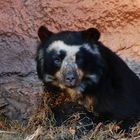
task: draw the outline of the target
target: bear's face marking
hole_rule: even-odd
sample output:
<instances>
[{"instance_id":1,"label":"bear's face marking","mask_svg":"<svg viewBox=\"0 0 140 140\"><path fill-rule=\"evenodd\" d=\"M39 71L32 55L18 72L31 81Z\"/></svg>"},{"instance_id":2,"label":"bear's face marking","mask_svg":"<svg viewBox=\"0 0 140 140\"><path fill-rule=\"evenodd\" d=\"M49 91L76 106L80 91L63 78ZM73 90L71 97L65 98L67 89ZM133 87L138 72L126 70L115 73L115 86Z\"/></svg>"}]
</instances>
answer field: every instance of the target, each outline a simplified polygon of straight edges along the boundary
<instances>
[{"instance_id":1,"label":"bear's face marking","mask_svg":"<svg viewBox=\"0 0 140 140\"><path fill-rule=\"evenodd\" d=\"M59 64L59 70L55 73L55 77L59 82L59 84L65 85L69 87L73 87L78 86L83 76L83 72L79 69L77 64L76 61L76 55L78 51L79 53L79 49L85 45L86 44L80 45L68 45L63 42L64 41L57 40L59 41L55 41L49 45L50 46L46 49L46 53L47 51L48 53L52 51L53 51L57 54L61 54L61 52L65 53L65 57L63 57L63 59L57 57L55 61L57 60Z\"/></svg>"},{"instance_id":2,"label":"bear's face marking","mask_svg":"<svg viewBox=\"0 0 140 140\"><path fill-rule=\"evenodd\" d=\"M98 79L98 75L94 74L95 73L85 75L83 69L84 66L85 68L85 64L91 61L87 61L86 58L87 57L91 55L92 57L92 55L100 57L100 54L96 45L92 48L91 47L88 43L86 43L79 45L69 45L60 40L56 40L50 44L49 45L46 49L46 52L48 55L51 54L52 60L54 64L54 68L55 66L57 70L53 76L51 75L45 74L45 82L50 82L53 80L57 81L59 85L73 88L72 87L77 88L75 87L80 86L79 90L82 87L83 87L83 83L81 87L80 83L83 78L83 76L84 74L86 78L88 78L93 82L98 82L99 78ZM84 55L86 52L87 56ZM83 67L80 67L81 64ZM95 58L90 58L93 59Z\"/></svg>"},{"instance_id":3,"label":"bear's face marking","mask_svg":"<svg viewBox=\"0 0 140 140\"><path fill-rule=\"evenodd\" d=\"M94 83L98 83L100 79L101 75L102 67L102 58L99 51L98 46L96 43L99 38L99 33L96 29L92 28L91 29L79 32L68 31L64 31L56 33L51 33L53 32L48 31L48 29L40 27L38 35L39 35L41 42L41 44L38 50L37 57L37 62L38 74L40 78L45 83L51 83L60 87L66 88L70 88L78 91L77 92L77 93L84 92L88 84L92 85Z\"/></svg>"}]
</instances>

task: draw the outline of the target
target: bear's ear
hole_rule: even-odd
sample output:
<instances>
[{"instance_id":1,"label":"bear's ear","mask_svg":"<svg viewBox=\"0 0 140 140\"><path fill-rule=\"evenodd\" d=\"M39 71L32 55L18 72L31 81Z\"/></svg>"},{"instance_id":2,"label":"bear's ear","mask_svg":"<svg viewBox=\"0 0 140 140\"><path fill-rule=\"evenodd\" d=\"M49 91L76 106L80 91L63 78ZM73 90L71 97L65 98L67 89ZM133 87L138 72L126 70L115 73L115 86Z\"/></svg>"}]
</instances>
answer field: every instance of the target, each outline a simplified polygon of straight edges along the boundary
<instances>
[{"instance_id":1,"label":"bear's ear","mask_svg":"<svg viewBox=\"0 0 140 140\"><path fill-rule=\"evenodd\" d=\"M41 26L38 30L38 35L42 43L43 42L45 41L54 33L50 31L44 26Z\"/></svg>"},{"instance_id":2,"label":"bear's ear","mask_svg":"<svg viewBox=\"0 0 140 140\"><path fill-rule=\"evenodd\" d=\"M99 40L100 36L100 32L95 28L89 28L89 29L82 31L82 34L83 38L87 40L88 41L95 41L95 42Z\"/></svg>"}]
</instances>

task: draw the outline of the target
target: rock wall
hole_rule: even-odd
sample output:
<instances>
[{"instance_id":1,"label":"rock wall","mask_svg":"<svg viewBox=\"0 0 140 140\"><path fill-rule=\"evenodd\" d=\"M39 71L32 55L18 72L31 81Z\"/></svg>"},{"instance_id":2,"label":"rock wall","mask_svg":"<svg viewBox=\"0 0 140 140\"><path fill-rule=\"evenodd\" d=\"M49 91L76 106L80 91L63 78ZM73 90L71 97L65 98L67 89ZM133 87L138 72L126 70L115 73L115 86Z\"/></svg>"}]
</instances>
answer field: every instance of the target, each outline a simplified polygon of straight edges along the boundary
<instances>
[{"instance_id":1,"label":"rock wall","mask_svg":"<svg viewBox=\"0 0 140 140\"><path fill-rule=\"evenodd\" d=\"M39 93L42 93L41 83L37 78L34 58L38 42L37 31L40 25L45 25L51 30L55 32L62 30L78 30L85 29L91 27L95 27L99 29L102 35L100 40L114 51L118 53L129 65L139 76L140 74L140 0L107 0L109 1L101 0L42 0L0 0L0 107L3 113L7 116L11 118L22 120L27 118L41 103Z\"/></svg>"}]
</instances>

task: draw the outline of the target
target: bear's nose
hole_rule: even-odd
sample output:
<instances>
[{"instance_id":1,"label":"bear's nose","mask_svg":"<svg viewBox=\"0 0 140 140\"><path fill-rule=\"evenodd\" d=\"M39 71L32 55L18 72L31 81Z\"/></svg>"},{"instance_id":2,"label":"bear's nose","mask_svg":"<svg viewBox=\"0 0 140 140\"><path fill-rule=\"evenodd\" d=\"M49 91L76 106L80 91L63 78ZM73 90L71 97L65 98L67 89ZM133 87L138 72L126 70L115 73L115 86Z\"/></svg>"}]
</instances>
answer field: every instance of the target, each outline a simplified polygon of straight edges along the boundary
<instances>
[{"instance_id":1,"label":"bear's nose","mask_svg":"<svg viewBox=\"0 0 140 140\"><path fill-rule=\"evenodd\" d=\"M76 83L76 74L72 72L67 72L65 75L65 84L68 86L74 86Z\"/></svg>"}]
</instances>

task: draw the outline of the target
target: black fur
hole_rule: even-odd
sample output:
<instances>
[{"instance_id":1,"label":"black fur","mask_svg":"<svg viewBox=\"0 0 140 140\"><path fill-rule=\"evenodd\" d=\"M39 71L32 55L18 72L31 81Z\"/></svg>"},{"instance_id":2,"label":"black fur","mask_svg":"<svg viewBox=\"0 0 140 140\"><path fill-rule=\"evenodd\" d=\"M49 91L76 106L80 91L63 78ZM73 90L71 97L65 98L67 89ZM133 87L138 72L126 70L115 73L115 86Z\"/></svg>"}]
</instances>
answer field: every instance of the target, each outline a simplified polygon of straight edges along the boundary
<instances>
[{"instance_id":1,"label":"black fur","mask_svg":"<svg viewBox=\"0 0 140 140\"><path fill-rule=\"evenodd\" d=\"M39 78L43 80L44 73L54 75L59 68L54 65L54 61L51 56L56 53L54 52L46 53L45 49L47 48L49 44L56 40L62 40L65 44L72 45L81 45L87 43L93 51L97 47L99 54L94 54L87 50L83 47L81 47L79 52L76 55L76 62L79 68L83 71L84 75L81 81L79 86L83 95L86 96L92 96L94 100L94 111L98 113L102 117L109 119L121 120L125 120L140 117L140 79L136 75L126 64L122 59L109 49L102 44L102 43L98 41L100 34L97 29L92 28L87 30L78 32L74 31L66 31L58 33L53 33L49 31L41 34L42 30L39 30L39 36L41 41L42 41L37 53L37 67ZM44 55L40 59L38 55L41 49ZM93 74L97 76L97 80L92 76ZM41 59L43 59L43 65L41 65Z\"/></svg>"},{"instance_id":2,"label":"black fur","mask_svg":"<svg viewBox=\"0 0 140 140\"><path fill-rule=\"evenodd\" d=\"M95 87L91 84L86 88L84 93L90 95L94 97L96 101L96 105L94 106L94 110L100 114L100 115L105 117L109 119L114 119L119 120L130 119L140 117L140 80L132 70L126 65L124 61L113 52L102 44L103 43L98 42L99 50L103 59L105 62L105 67L106 65L105 71L104 71L100 81L99 82Z\"/></svg>"}]
</instances>

